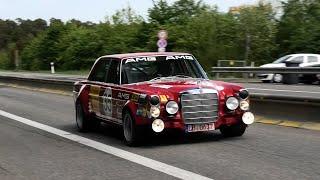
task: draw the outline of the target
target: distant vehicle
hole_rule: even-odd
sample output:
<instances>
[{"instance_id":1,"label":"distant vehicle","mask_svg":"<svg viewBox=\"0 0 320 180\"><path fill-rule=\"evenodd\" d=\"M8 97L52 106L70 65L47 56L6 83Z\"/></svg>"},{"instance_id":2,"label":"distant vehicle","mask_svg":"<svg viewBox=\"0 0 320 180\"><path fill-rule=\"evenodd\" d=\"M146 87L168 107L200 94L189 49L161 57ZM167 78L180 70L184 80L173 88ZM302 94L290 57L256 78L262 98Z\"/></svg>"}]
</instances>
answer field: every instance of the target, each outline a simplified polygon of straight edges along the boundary
<instances>
[{"instance_id":1,"label":"distant vehicle","mask_svg":"<svg viewBox=\"0 0 320 180\"><path fill-rule=\"evenodd\" d=\"M302 83L308 84L312 84L318 82L320 83L320 74L301 74L299 77L299 81ZM320 63L314 63L309 65L303 66L306 67L320 67Z\"/></svg>"},{"instance_id":2,"label":"distant vehicle","mask_svg":"<svg viewBox=\"0 0 320 180\"><path fill-rule=\"evenodd\" d=\"M101 121L116 124L122 126L125 142L129 145L134 145L150 130L156 133L162 133L169 130L179 130L186 133L202 131L210 131L219 129L224 136L242 136L248 125L254 122L254 116L249 110L249 92L241 86L235 84L218 81L209 80L206 74L193 55L185 53L180 53L166 52L164 53L141 53L110 55L101 57L97 59L89 75L87 80L76 82L74 88L74 94L76 113L76 122L80 131L84 131L98 126Z\"/></svg>"},{"instance_id":3,"label":"distant vehicle","mask_svg":"<svg viewBox=\"0 0 320 180\"><path fill-rule=\"evenodd\" d=\"M310 66L314 64L320 63L320 55L318 54L292 54L281 57L273 62L274 63L265 64L259 67L286 67L285 62L290 61L300 62L300 67ZM279 83L283 81L283 76L280 74L258 74L258 76L261 80L263 82L274 82Z\"/></svg>"}]
</instances>

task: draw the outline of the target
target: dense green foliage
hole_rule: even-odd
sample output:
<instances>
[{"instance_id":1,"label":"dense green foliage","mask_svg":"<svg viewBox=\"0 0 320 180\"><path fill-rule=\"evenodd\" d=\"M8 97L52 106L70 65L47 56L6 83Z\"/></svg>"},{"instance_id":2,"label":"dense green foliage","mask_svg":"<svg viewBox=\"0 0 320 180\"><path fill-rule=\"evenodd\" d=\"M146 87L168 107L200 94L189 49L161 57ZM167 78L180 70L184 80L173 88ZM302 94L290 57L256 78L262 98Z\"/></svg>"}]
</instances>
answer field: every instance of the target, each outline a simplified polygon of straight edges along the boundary
<instances>
[{"instance_id":1,"label":"dense green foliage","mask_svg":"<svg viewBox=\"0 0 320 180\"><path fill-rule=\"evenodd\" d=\"M48 23L42 19L32 20L26 20L18 19L14 21L8 20L0 20L0 69L14 69L15 52L19 51L21 64L20 68L28 70L42 70L49 69L49 63L54 62L59 70L66 70L89 69L96 58L102 55L120 53L148 51L157 51L157 32L161 29L167 29L169 36L167 50L189 52L195 55L205 67L215 66L218 59L246 59L248 63L253 61L257 64L269 62L280 56L290 53L299 53L304 52L317 53L320 42L320 2L316 0L289 0L283 4L283 12L280 17L274 10L270 4L260 3L255 6L242 6L237 13L224 13L218 12L217 8L196 0L178 0L171 4L163 0L157 0L149 10L148 19L144 19L129 8L124 9L119 11L104 21L97 24L89 22L82 22L75 20L71 20L65 23L58 19L51 19Z\"/></svg>"}]
</instances>

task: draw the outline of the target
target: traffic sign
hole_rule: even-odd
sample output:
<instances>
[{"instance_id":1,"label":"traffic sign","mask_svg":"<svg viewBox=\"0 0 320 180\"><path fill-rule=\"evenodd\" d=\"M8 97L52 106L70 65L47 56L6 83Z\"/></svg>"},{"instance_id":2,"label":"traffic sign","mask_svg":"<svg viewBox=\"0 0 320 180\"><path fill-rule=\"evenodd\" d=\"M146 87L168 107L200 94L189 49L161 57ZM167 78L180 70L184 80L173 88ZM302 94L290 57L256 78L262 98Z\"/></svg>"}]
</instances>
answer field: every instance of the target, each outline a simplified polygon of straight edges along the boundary
<instances>
[{"instance_id":1,"label":"traffic sign","mask_svg":"<svg viewBox=\"0 0 320 180\"><path fill-rule=\"evenodd\" d=\"M167 45L167 40L163 39L159 39L161 40L158 40L157 44L158 48L165 48Z\"/></svg>"},{"instance_id":2,"label":"traffic sign","mask_svg":"<svg viewBox=\"0 0 320 180\"><path fill-rule=\"evenodd\" d=\"M167 39L168 35L167 31L165 30L160 30L158 33L158 38L161 39Z\"/></svg>"}]
</instances>

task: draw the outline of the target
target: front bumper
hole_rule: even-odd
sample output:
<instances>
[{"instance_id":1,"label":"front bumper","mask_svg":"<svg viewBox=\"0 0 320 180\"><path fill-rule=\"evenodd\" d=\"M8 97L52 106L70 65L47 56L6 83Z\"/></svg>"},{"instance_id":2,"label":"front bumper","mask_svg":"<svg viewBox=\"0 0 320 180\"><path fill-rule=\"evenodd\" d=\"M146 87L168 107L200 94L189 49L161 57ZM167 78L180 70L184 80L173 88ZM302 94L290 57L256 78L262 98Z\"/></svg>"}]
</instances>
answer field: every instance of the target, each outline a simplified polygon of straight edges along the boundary
<instances>
[{"instance_id":1,"label":"front bumper","mask_svg":"<svg viewBox=\"0 0 320 180\"><path fill-rule=\"evenodd\" d=\"M220 127L225 126L229 126L241 123L243 123L242 116L244 114L237 114L235 115L227 115L218 119L214 124L215 129L220 129ZM186 131L187 126L182 119L163 119L165 126L164 130L175 130Z\"/></svg>"},{"instance_id":2,"label":"front bumper","mask_svg":"<svg viewBox=\"0 0 320 180\"><path fill-rule=\"evenodd\" d=\"M273 79L274 74L258 74L257 76L260 80L265 81L272 81Z\"/></svg>"}]
</instances>

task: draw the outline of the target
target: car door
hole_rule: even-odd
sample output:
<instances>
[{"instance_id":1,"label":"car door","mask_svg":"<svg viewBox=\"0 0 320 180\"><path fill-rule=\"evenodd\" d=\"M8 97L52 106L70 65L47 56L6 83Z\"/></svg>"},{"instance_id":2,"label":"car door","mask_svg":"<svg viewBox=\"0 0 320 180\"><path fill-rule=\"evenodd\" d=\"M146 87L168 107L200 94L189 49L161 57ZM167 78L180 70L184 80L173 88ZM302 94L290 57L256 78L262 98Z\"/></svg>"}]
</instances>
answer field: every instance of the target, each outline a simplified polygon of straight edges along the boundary
<instances>
[{"instance_id":1,"label":"car door","mask_svg":"<svg viewBox=\"0 0 320 180\"><path fill-rule=\"evenodd\" d=\"M119 75L120 69L120 60L116 59L109 59L110 63L110 67L107 74L104 86L101 87L100 100L101 105L100 103L101 110L100 108L101 115L104 119L115 122L116 123L121 123L121 114L119 117L119 112L118 110L120 106L119 105L118 100L118 96L120 77L120 73Z\"/></svg>"},{"instance_id":2,"label":"car door","mask_svg":"<svg viewBox=\"0 0 320 180\"><path fill-rule=\"evenodd\" d=\"M101 116L101 100L100 95L102 92L103 87L104 87L108 72L110 68L110 63L111 63L108 59L102 58L96 63L93 69L88 78L90 87L89 94L89 108L91 111L92 112L96 114L96 116Z\"/></svg>"}]
</instances>

